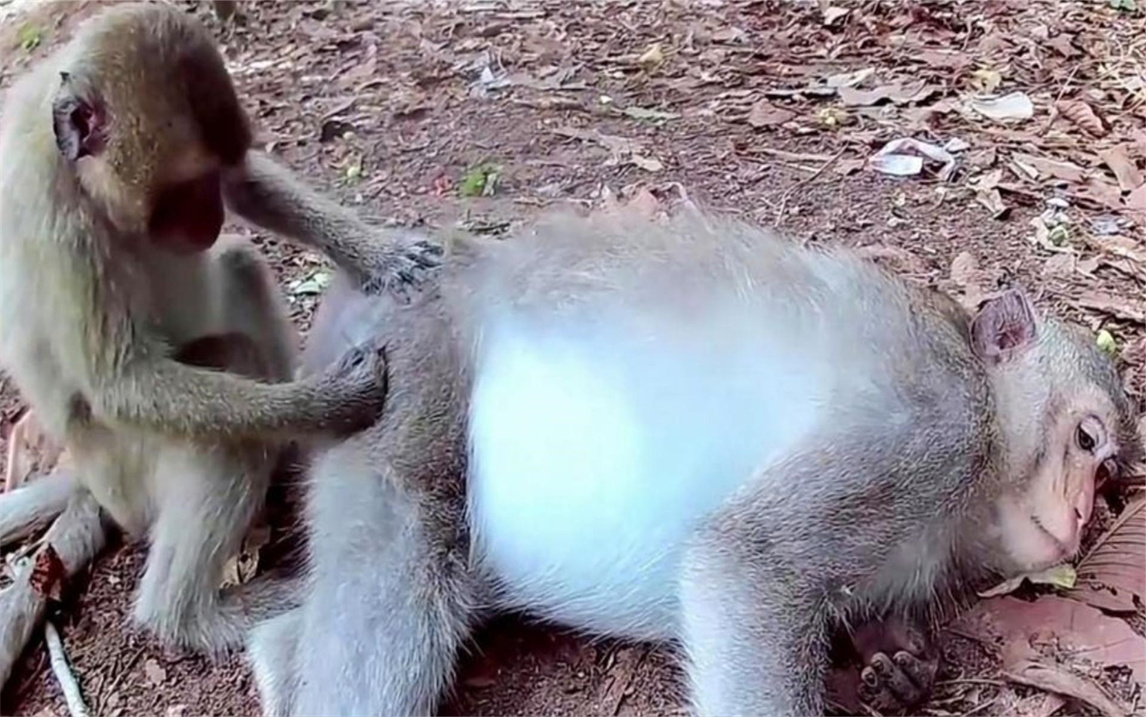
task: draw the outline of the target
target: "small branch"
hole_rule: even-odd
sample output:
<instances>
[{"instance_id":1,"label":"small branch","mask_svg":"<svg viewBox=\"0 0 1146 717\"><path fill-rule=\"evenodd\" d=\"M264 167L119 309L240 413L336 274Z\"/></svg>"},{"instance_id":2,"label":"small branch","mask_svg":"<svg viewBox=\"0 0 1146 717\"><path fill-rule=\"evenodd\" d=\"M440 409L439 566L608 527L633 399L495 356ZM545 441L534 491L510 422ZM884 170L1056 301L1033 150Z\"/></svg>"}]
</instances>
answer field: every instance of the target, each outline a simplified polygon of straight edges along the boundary
<instances>
[{"instance_id":1,"label":"small branch","mask_svg":"<svg viewBox=\"0 0 1146 717\"><path fill-rule=\"evenodd\" d=\"M76 678L69 665L62 641L57 629L52 622L46 621L44 627L45 637L49 653L51 669L61 687L70 714L74 717L89 717L89 711L83 700L81 689Z\"/></svg>"},{"instance_id":2,"label":"small branch","mask_svg":"<svg viewBox=\"0 0 1146 717\"><path fill-rule=\"evenodd\" d=\"M847 148L840 150L833 155L817 170L811 175L805 179L798 182L785 191L782 197L775 221L775 226L778 228L783 222L786 209L790 197L797 191L815 181L841 157Z\"/></svg>"}]
</instances>

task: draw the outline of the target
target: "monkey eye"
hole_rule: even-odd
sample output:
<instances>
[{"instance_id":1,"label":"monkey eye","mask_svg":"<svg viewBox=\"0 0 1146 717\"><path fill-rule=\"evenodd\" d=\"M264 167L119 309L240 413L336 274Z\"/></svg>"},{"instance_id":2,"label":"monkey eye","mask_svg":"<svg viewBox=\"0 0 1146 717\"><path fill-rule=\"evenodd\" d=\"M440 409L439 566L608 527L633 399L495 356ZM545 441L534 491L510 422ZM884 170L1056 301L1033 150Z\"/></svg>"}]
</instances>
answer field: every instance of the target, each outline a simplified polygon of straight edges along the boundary
<instances>
[{"instance_id":1,"label":"monkey eye","mask_svg":"<svg viewBox=\"0 0 1146 717\"><path fill-rule=\"evenodd\" d=\"M1093 453L1103 442L1102 426L1100 421L1096 418L1092 416L1087 416L1079 425L1076 432L1076 441L1079 448L1089 453Z\"/></svg>"}]
</instances>

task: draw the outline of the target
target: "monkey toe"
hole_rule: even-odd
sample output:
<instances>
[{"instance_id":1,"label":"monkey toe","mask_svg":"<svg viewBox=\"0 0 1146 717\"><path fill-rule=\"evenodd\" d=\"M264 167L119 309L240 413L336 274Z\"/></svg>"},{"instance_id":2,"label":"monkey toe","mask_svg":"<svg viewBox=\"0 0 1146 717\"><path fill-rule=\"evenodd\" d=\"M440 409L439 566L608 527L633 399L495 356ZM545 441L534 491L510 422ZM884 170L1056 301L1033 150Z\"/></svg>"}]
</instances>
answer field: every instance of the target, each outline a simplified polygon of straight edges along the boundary
<instances>
[{"instance_id":1,"label":"monkey toe","mask_svg":"<svg viewBox=\"0 0 1146 717\"><path fill-rule=\"evenodd\" d=\"M885 712L901 712L916 706L924 700L929 692L928 686L918 684L903 666L905 662L904 657L911 661L915 660L914 656L900 651L893 660L884 653L874 655L869 665L861 671L862 684L860 690L861 699L873 708Z\"/></svg>"}]
</instances>

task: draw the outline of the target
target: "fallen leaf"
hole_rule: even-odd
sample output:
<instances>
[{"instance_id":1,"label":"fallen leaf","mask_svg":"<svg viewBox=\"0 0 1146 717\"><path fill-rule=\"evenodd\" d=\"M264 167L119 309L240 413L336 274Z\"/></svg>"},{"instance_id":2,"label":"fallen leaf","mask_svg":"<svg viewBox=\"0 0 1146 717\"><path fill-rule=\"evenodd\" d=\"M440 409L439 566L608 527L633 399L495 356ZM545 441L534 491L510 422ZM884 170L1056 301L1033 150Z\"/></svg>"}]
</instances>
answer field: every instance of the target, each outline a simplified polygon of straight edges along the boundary
<instances>
[{"instance_id":1,"label":"fallen leaf","mask_svg":"<svg viewBox=\"0 0 1146 717\"><path fill-rule=\"evenodd\" d=\"M1072 43L1073 37L1069 35L1060 33L1046 43L1050 47L1054 49L1060 54L1069 59L1082 54Z\"/></svg>"},{"instance_id":2,"label":"fallen leaf","mask_svg":"<svg viewBox=\"0 0 1146 717\"><path fill-rule=\"evenodd\" d=\"M647 157L637 154L633 154L630 158L631 163L640 168L650 172L657 172L663 170L663 163L654 158Z\"/></svg>"},{"instance_id":3,"label":"fallen leaf","mask_svg":"<svg viewBox=\"0 0 1146 717\"><path fill-rule=\"evenodd\" d=\"M1100 292L1090 291L1078 295L1075 301L1079 306L1103 312L1115 317L1146 325L1146 304L1140 300L1134 301L1129 299Z\"/></svg>"},{"instance_id":4,"label":"fallen leaf","mask_svg":"<svg viewBox=\"0 0 1146 717\"><path fill-rule=\"evenodd\" d=\"M1146 185L1143 185L1126 197L1126 206L1134 211L1146 213Z\"/></svg>"},{"instance_id":5,"label":"fallen leaf","mask_svg":"<svg viewBox=\"0 0 1146 717\"><path fill-rule=\"evenodd\" d=\"M1009 579L990 589L978 593L979 597L986 598L994 597L1011 593L1020 587L1023 582L1029 582L1034 585L1044 584L1062 588L1074 587L1077 575L1075 569L1068 564L1063 563L1044 570L1031 573L1025 573Z\"/></svg>"},{"instance_id":6,"label":"fallen leaf","mask_svg":"<svg viewBox=\"0 0 1146 717\"><path fill-rule=\"evenodd\" d=\"M921 81L905 85L897 83L865 90L849 86L838 87L837 93L842 103L846 106L870 106L886 99L898 105L922 102L935 93L938 88Z\"/></svg>"},{"instance_id":7,"label":"fallen leaf","mask_svg":"<svg viewBox=\"0 0 1146 717\"><path fill-rule=\"evenodd\" d=\"M777 126L796 118L796 113L792 111L775 105L763 97L752 105L747 120L751 126L757 128Z\"/></svg>"},{"instance_id":8,"label":"fallen leaf","mask_svg":"<svg viewBox=\"0 0 1146 717\"><path fill-rule=\"evenodd\" d=\"M647 108L636 106L631 106L621 110L621 113L633 119L654 121L679 119L680 115L676 113Z\"/></svg>"},{"instance_id":9,"label":"fallen leaf","mask_svg":"<svg viewBox=\"0 0 1146 717\"><path fill-rule=\"evenodd\" d=\"M1134 153L1139 159L1146 159L1146 129L1134 129L1132 134Z\"/></svg>"},{"instance_id":10,"label":"fallen leaf","mask_svg":"<svg viewBox=\"0 0 1146 717\"><path fill-rule=\"evenodd\" d=\"M952 622L952 628L982 641L987 648L999 648L1005 663L1047 653L1061 660L1064 666L1084 666L1095 665L1102 667L1125 665L1129 667L1134 681L1146 686L1146 638L1140 636L1122 619L1106 615L1096 608L1065 597L1045 595L1031 602L1008 596L985 599Z\"/></svg>"},{"instance_id":11,"label":"fallen leaf","mask_svg":"<svg viewBox=\"0 0 1146 717\"><path fill-rule=\"evenodd\" d=\"M1099 152L1099 157L1112 171L1117 179L1120 187L1124 191L1133 191L1142 186L1145 180L1132 159L1128 156L1127 149L1124 145L1117 145Z\"/></svg>"},{"instance_id":12,"label":"fallen leaf","mask_svg":"<svg viewBox=\"0 0 1146 717\"><path fill-rule=\"evenodd\" d=\"M149 658L144 662L143 669L144 675L149 683L156 686L165 682L167 678L167 674L165 669L155 658Z\"/></svg>"},{"instance_id":13,"label":"fallen leaf","mask_svg":"<svg viewBox=\"0 0 1146 717\"><path fill-rule=\"evenodd\" d=\"M1114 336L1106 329L1102 329L1097 333L1095 342L1099 349L1113 358L1117 356L1118 350L1117 342ZM1146 575L1143 575L1143 582L1146 582ZM1146 550L1146 543L1144 543L1144 550ZM1143 537L1146 538L1146 532Z\"/></svg>"},{"instance_id":14,"label":"fallen leaf","mask_svg":"<svg viewBox=\"0 0 1146 717\"><path fill-rule=\"evenodd\" d=\"M1063 116L1088 133L1095 137L1102 137L1106 135L1106 130L1101 120L1087 103L1080 100L1059 100L1055 105L1055 109Z\"/></svg>"},{"instance_id":15,"label":"fallen leaf","mask_svg":"<svg viewBox=\"0 0 1146 717\"><path fill-rule=\"evenodd\" d=\"M950 279L961 292L960 303L969 310L975 310L986 296L982 288L985 281L984 273L980 269L974 256L969 252L965 251L957 255L952 262L950 272Z\"/></svg>"},{"instance_id":16,"label":"fallen leaf","mask_svg":"<svg viewBox=\"0 0 1146 717\"><path fill-rule=\"evenodd\" d=\"M1109 696L1098 684L1059 665L1040 660L1018 660L1005 666L1004 672L1009 679L1020 684L1075 698L1097 709L1106 717L1129 717L1129 713Z\"/></svg>"},{"instance_id":17,"label":"fallen leaf","mask_svg":"<svg viewBox=\"0 0 1146 717\"><path fill-rule=\"evenodd\" d=\"M1042 271L1044 275L1051 276L1068 277L1074 273L1077 263L1077 256L1067 253L1058 253L1048 258L1044 263Z\"/></svg>"},{"instance_id":18,"label":"fallen leaf","mask_svg":"<svg viewBox=\"0 0 1146 717\"><path fill-rule=\"evenodd\" d=\"M853 72L845 73L828 76L825 80L826 86L834 88L855 87L874 74L874 68L866 68Z\"/></svg>"},{"instance_id":19,"label":"fallen leaf","mask_svg":"<svg viewBox=\"0 0 1146 717\"><path fill-rule=\"evenodd\" d=\"M838 7L830 6L823 11L823 25L830 27L849 14L850 10Z\"/></svg>"},{"instance_id":20,"label":"fallen leaf","mask_svg":"<svg viewBox=\"0 0 1146 717\"><path fill-rule=\"evenodd\" d=\"M1141 558L1146 552L1146 497L1140 497L1125 506L1123 512L1109 529L1079 562L1077 569L1080 583L1068 592L1068 596L1102 609L1118 612L1146 612L1146 562Z\"/></svg>"},{"instance_id":21,"label":"fallen leaf","mask_svg":"<svg viewBox=\"0 0 1146 717\"><path fill-rule=\"evenodd\" d=\"M998 71L987 69L980 69L972 72L971 75L973 85L980 90L987 93L992 93L998 88L1002 81L1002 75Z\"/></svg>"},{"instance_id":22,"label":"fallen leaf","mask_svg":"<svg viewBox=\"0 0 1146 717\"><path fill-rule=\"evenodd\" d=\"M651 71L655 69L663 63L665 58L660 43L653 43L638 59L638 64L647 71Z\"/></svg>"},{"instance_id":23,"label":"fallen leaf","mask_svg":"<svg viewBox=\"0 0 1146 717\"><path fill-rule=\"evenodd\" d=\"M1036 175L1032 178L1039 178L1039 175L1056 178L1067 182L1082 183L1086 179L1087 173L1084 168L1069 162L1053 160L1020 153L1016 153L1012 156L1013 160L1036 171Z\"/></svg>"},{"instance_id":24,"label":"fallen leaf","mask_svg":"<svg viewBox=\"0 0 1146 717\"><path fill-rule=\"evenodd\" d=\"M329 272L322 270L317 270L305 279L292 281L288 287L289 293L294 296L302 296L307 295L311 296L320 295L330 283L331 279Z\"/></svg>"},{"instance_id":25,"label":"fallen leaf","mask_svg":"<svg viewBox=\"0 0 1146 717\"><path fill-rule=\"evenodd\" d=\"M1034 109L1033 104L1028 96L1022 92L1013 92L1006 95L998 96L972 97L968 102L971 109L984 117L1000 123L1018 120L1026 120L1033 117Z\"/></svg>"},{"instance_id":26,"label":"fallen leaf","mask_svg":"<svg viewBox=\"0 0 1146 717\"><path fill-rule=\"evenodd\" d=\"M934 68L941 69L960 70L971 64L971 58L964 53L955 51L927 50L918 54L918 59L922 60L927 65Z\"/></svg>"}]
</instances>

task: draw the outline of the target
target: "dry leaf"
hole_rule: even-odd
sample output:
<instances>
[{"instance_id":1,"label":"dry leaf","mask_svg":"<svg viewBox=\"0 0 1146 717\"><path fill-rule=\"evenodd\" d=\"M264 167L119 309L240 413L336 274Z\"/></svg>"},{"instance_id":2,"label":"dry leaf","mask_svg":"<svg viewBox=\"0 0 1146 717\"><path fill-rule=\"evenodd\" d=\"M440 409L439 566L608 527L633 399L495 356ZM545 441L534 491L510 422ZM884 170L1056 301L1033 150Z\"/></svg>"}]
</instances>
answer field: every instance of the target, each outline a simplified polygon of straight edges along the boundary
<instances>
[{"instance_id":1,"label":"dry leaf","mask_svg":"<svg viewBox=\"0 0 1146 717\"><path fill-rule=\"evenodd\" d=\"M163 684L167 678L167 674L165 669L155 658L149 658L144 662L143 671L147 680L151 685L156 686Z\"/></svg>"},{"instance_id":2,"label":"dry leaf","mask_svg":"<svg viewBox=\"0 0 1146 717\"><path fill-rule=\"evenodd\" d=\"M1096 608L1065 597L1047 595L1030 602L1008 596L984 600L957 618L951 626L959 632L981 640L986 648L999 649L1004 662L1013 664L1019 660L1045 655L1058 659L1067 668L1077 667L1084 675L1090 666L1107 667L1125 665L1131 670L1133 681L1146 686L1146 639L1136 634L1123 619L1106 615Z\"/></svg>"},{"instance_id":3,"label":"dry leaf","mask_svg":"<svg viewBox=\"0 0 1146 717\"><path fill-rule=\"evenodd\" d=\"M1099 156L1102 160L1113 172L1118 181L1120 188L1124 191L1133 191L1142 186L1144 182L1143 175L1128 155L1126 146L1118 145L1099 152Z\"/></svg>"},{"instance_id":4,"label":"dry leaf","mask_svg":"<svg viewBox=\"0 0 1146 717\"><path fill-rule=\"evenodd\" d=\"M1075 588L1068 592L1068 596L1102 609L1117 612L1146 612L1146 562L1143 558L1146 553L1146 497L1141 496L1126 506L1117 520L1078 563L1077 571L1079 580Z\"/></svg>"},{"instance_id":5,"label":"dry leaf","mask_svg":"<svg viewBox=\"0 0 1146 717\"><path fill-rule=\"evenodd\" d=\"M988 590L977 593L981 597L986 598L1004 595L1014 592L1026 581L1034 585L1044 584L1062 588L1070 588L1074 586L1077 578L1075 569L1068 564L1063 563L1047 569L1030 573L1024 573L1009 579Z\"/></svg>"},{"instance_id":6,"label":"dry leaf","mask_svg":"<svg viewBox=\"0 0 1146 717\"><path fill-rule=\"evenodd\" d=\"M747 120L751 126L757 128L777 126L796 118L796 113L792 111L775 105L763 97L752 105Z\"/></svg>"},{"instance_id":7,"label":"dry leaf","mask_svg":"<svg viewBox=\"0 0 1146 717\"><path fill-rule=\"evenodd\" d=\"M1049 40L1046 44L1068 59L1080 55L1080 51L1074 47L1072 43L1073 37L1066 34L1060 34Z\"/></svg>"},{"instance_id":8,"label":"dry leaf","mask_svg":"<svg viewBox=\"0 0 1146 717\"><path fill-rule=\"evenodd\" d=\"M838 7L830 6L823 11L823 22L824 26L831 26L849 14L850 10Z\"/></svg>"},{"instance_id":9,"label":"dry leaf","mask_svg":"<svg viewBox=\"0 0 1146 717\"><path fill-rule=\"evenodd\" d=\"M1108 695L1098 684L1059 665L1036 659L1034 660L1017 660L1006 665L1004 671L1007 677L1016 683L1075 698L1095 708L1106 717L1129 717L1128 712Z\"/></svg>"},{"instance_id":10,"label":"dry leaf","mask_svg":"<svg viewBox=\"0 0 1146 717\"><path fill-rule=\"evenodd\" d=\"M665 58L660 43L653 43L638 59L638 64L647 71L651 71L655 69L663 63Z\"/></svg>"},{"instance_id":11,"label":"dry leaf","mask_svg":"<svg viewBox=\"0 0 1146 717\"><path fill-rule=\"evenodd\" d=\"M926 64L931 67L939 69L960 70L971 64L971 58L964 53L955 51L927 50L920 53L917 57Z\"/></svg>"},{"instance_id":12,"label":"dry leaf","mask_svg":"<svg viewBox=\"0 0 1146 717\"><path fill-rule=\"evenodd\" d=\"M1006 95L1000 96L972 97L968 101L970 108L982 116L997 122L1020 121L1030 119L1034 113L1034 108L1029 96L1022 92L1013 92Z\"/></svg>"},{"instance_id":13,"label":"dry leaf","mask_svg":"<svg viewBox=\"0 0 1146 717\"><path fill-rule=\"evenodd\" d=\"M1055 108L1060 114L1091 135L1099 138L1106 135L1106 130L1101 120L1087 103L1079 100L1060 100L1055 104Z\"/></svg>"},{"instance_id":14,"label":"dry leaf","mask_svg":"<svg viewBox=\"0 0 1146 717\"><path fill-rule=\"evenodd\" d=\"M1146 304L1140 299L1133 300L1100 292L1091 291L1080 294L1075 300L1078 306L1103 312L1115 317L1136 322L1142 324L1146 324Z\"/></svg>"},{"instance_id":15,"label":"dry leaf","mask_svg":"<svg viewBox=\"0 0 1146 717\"><path fill-rule=\"evenodd\" d=\"M1037 175L1049 176L1069 182L1082 183L1086 178L1087 174L1084 168L1069 162L1052 160L1021 153L1013 154L1013 160L1037 171Z\"/></svg>"},{"instance_id":16,"label":"dry leaf","mask_svg":"<svg viewBox=\"0 0 1146 717\"><path fill-rule=\"evenodd\" d=\"M1146 213L1146 185L1143 185L1126 197L1126 207L1134 211Z\"/></svg>"},{"instance_id":17,"label":"dry leaf","mask_svg":"<svg viewBox=\"0 0 1146 717\"><path fill-rule=\"evenodd\" d=\"M1050 257L1044 262L1043 271L1043 275L1052 276L1067 277L1074 273L1077 262L1075 255L1067 253L1059 253Z\"/></svg>"},{"instance_id":18,"label":"dry leaf","mask_svg":"<svg viewBox=\"0 0 1146 717\"><path fill-rule=\"evenodd\" d=\"M874 68L867 68L852 72L832 75L825 78L825 83L827 87L837 88L850 87L855 87L874 74Z\"/></svg>"},{"instance_id":19,"label":"dry leaf","mask_svg":"<svg viewBox=\"0 0 1146 717\"><path fill-rule=\"evenodd\" d=\"M972 82L976 88L987 93L992 93L1000 86L1002 79L1002 75L998 71L986 69L979 69L971 73Z\"/></svg>"}]
</instances>

